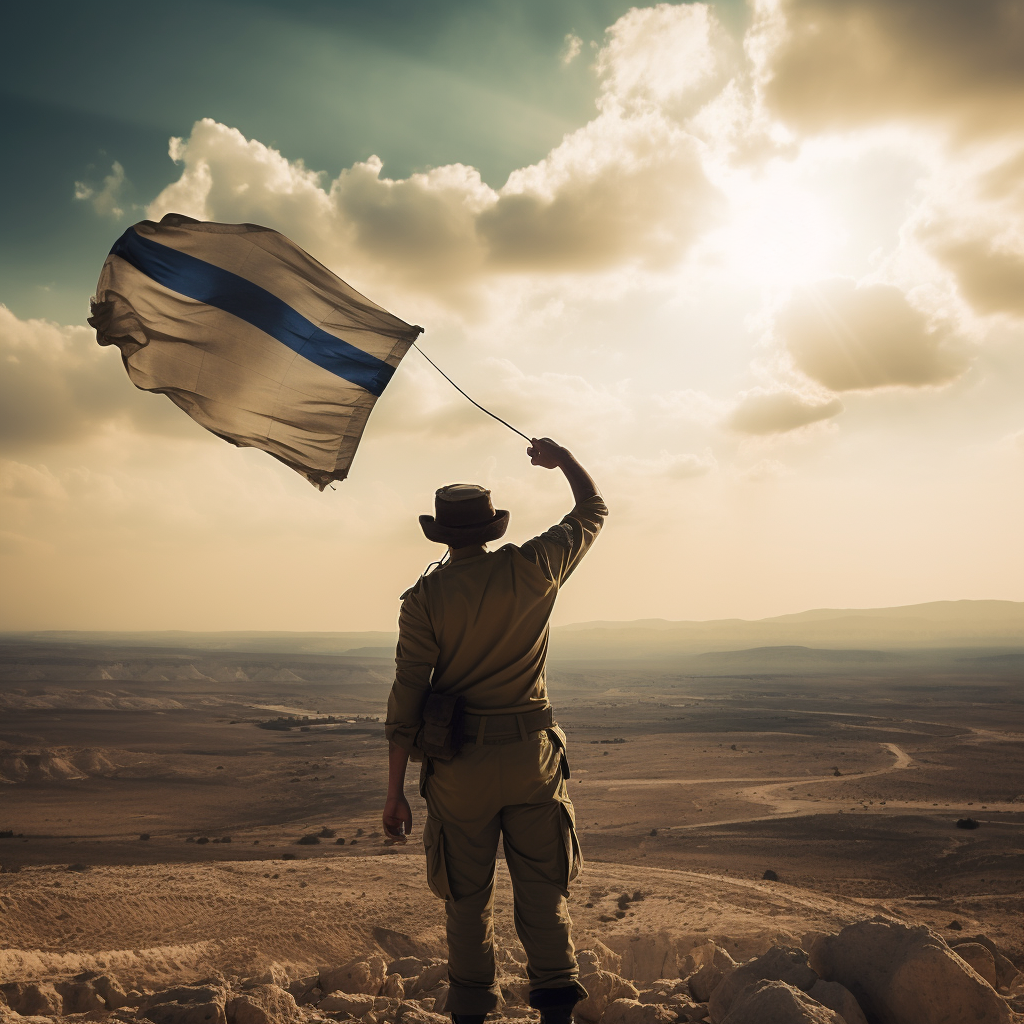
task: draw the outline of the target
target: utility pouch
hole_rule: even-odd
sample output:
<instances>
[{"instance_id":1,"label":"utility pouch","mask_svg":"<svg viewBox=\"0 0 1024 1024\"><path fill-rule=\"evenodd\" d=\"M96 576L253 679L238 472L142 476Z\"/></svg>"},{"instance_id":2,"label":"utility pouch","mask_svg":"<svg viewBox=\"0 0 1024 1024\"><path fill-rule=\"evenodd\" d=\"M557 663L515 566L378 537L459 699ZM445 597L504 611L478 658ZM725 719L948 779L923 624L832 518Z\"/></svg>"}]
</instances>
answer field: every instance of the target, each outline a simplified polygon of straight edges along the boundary
<instances>
[{"instance_id":1,"label":"utility pouch","mask_svg":"<svg viewBox=\"0 0 1024 1024\"><path fill-rule=\"evenodd\" d=\"M466 702L463 696L447 694L431 693L425 701L422 714L423 724L419 737L418 745L428 757L444 761L452 760L463 745L465 707Z\"/></svg>"}]
</instances>

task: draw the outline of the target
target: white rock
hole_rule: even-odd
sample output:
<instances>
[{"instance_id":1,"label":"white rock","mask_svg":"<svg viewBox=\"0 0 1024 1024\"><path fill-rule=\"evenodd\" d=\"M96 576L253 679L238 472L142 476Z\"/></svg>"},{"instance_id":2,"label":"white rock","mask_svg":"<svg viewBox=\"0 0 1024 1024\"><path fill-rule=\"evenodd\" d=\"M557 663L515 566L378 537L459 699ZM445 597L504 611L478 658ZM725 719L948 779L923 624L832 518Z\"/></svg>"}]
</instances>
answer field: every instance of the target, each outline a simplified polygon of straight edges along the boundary
<instances>
[{"instance_id":1,"label":"white rock","mask_svg":"<svg viewBox=\"0 0 1024 1024\"><path fill-rule=\"evenodd\" d=\"M867 1020L861 1008L853 994L841 984L818 979L806 992L816 1001L840 1014L847 1024L867 1024Z\"/></svg>"},{"instance_id":2,"label":"white rock","mask_svg":"<svg viewBox=\"0 0 1024 1024\"><path fill-rule=\"evenodd\" d=\"M63 998L51 982L15 982L0 985L0 991L11 1010L22 1015L58 1015L63 1013Z\"/></svg>"},{"instance_id":3,"label":"white rock","mask_svg":"<svg viewBox=\"0 0 1024 1024\"><path fill-rule=\"evenodd\" d=\"M400 999L404 998L405 994L403 979L400 974L394 973L387 976L382 986L381 993L384 997Z\"/></svg>"},{"instance_id":4,"label":"white rock","mask_svg":"<svg viewBox=\"0 0 1024 1024\"><path fill-rule=\"evenodd\" d=\"M375 997L364 993L349 993L338 990L333 992L322 998L318 1004L318 1008L322 1010L343 1012L355 1017L360 1017L364 1014L374 1009Z\"/></svg>"},{"instance_id":5,"label":"white rock","mask_svg":"<svg viewBox=\"0 0 1024 1024\"><path fill-rule=\"evenodd\" d=\"M735 1000L729 1013L717 1024L847 1024L839 1014L817 1002L799 989L778 980L763 980L743 989Z\"/></svg>"},{"instance_id":6,"label":"white rock","mask_svg":"<svg viewBox=\"0 0 1024 1024\"><path fill-rule=\"evenodd\" d=\"M818 980L818 976L808 965L808 954L801 949L778 946L772 946L767 952L729 971L710 994L709 1007L711 1019L717 1021L724 1019L729 1013L734 1002L745 989L760 981L767 980L781 981L802 991L806 991Z\"/></svg>"},{"instance_id":7,"label":"white rock","mask_svg":"<svg viewBox=\"0 0 1024 1024\"><path fill-rule=\"evenodd\" d=\"M675 1024L676 1014L666 1006L654 1004L643 1004L634 999L619 999L610 1003L600 1019L602 1024Z\"/></svg>"},{"instance_id":8,"label":"white rock","mask_svg":"<svg viewBox=\"0 0 1024 1024\"><path fill-rule=\"evenodd\" d=\"M580 977L580 981L588 993L588 997L577 1003L573 1009L573 1015L587 1021L596 1021L600 1019L611 1002L622 999L636 1000L639 992L629 981L607 971L596 970Z\"/></svg>"},{"instance_id":9,"label":"white rock","mask_svg":"<svg viewBox=\"0 0 1024 1024\"><path fill-rule=\"evenodd\" d=\"M227 1002L226 1013L228 1020L234 1024L274 1024L278 1022L294 1020L301 1017L301 1012L291 994L276 985L270 984L262 984L250 988Z\"/></svg>"},{"instance_id":10,"label":"white rock","mask_svg":"<svg viewBox=\"0 0 1024 1024\"><path fill-rule=\"evenodd\" d=\"M998 984L995 957L991 950L979 943L968 942L966 943L959 943L953 947L953 952L963 960L992 987L996 988Z\"/></svg>"},{"instance_id":11,"label":"white rock","mask_svg":"<svg viewBox=\"0 0 1024 1024\"><path fill-rule=\"evenodd\" d=\"M320 971L320 987L322 991L330 993L340 991L372 995L378 994L385 979L386 961L378 955L372 955L362 959L355 960L336 968Z\"/></svg>"},{"instance_id":12,"label":"white rock","mask_svg":"<svg viewBox=\"0 0 1024 1024\"><path fill-rule=\"evenodd\" d=\"M836 935L821 936L813 942L809 962L823 979L840 983L852 992L868 1018L874 1017L885 1024L961 1024L968 1021L989 1024L1009 1024L1012 1014L1005 1001L938 936L925 927L914 927L878 919L849 925Z\"/></svg>"}]
</instances>

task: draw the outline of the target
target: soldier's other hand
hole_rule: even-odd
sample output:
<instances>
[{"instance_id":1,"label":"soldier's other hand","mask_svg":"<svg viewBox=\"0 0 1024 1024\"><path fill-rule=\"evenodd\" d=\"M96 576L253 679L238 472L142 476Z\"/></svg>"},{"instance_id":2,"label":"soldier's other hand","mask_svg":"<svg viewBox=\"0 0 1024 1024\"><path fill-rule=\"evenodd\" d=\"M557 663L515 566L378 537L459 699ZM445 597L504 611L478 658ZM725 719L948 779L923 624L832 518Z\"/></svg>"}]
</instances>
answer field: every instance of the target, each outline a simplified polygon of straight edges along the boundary
<instances>
[{"instance_id":1,"label":"soldier's other hand","mask_svg":"<svg viewBox=\"0 0 1024 1024\"><path fill-rule=\"evenodd\" d=\"M412 829L412 817L411 808L404 795L389 797L385 804L382 819L385 836L389 839L404 842L411 833Z\"/></svg>"},{"instance_id":2,"label":"soldier's other hand","mask_svg":"<svg viewBox=\"0 0 1024 1024\"><path fill-rule=\"evenodd\" d=\"M530 457L533 465L551 469L559 468L566 453L565 449L549 438L545 437L540 439L534 438L531 442L531 446L527 449L527 453Z\"/></svg>"}]
</instances>

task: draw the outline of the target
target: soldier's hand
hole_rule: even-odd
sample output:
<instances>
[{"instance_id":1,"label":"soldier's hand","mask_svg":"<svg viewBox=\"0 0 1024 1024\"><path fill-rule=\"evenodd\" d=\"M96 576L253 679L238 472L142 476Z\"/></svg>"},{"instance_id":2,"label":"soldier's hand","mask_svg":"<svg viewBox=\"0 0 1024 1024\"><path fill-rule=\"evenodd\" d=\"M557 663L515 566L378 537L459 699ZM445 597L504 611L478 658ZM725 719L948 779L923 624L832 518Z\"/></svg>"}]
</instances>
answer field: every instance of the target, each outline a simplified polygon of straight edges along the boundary
<instances>
[{"instance_id":1,"label":"soldier's hand","mask_svg":"<svg viewBox=\"0 0 1024 1024\"><path fill-rule=\"evenodd\" d=\"M560 468L567 451L548 437L537 439L532 439L531 444L527 451L533 465L551 469Z\"/></svg>"},{"instance_id":2,"label":"soldier's hand","mask_svg":"<svg viewBox=\"0 0 1024 1024\"><path fill-rule=\"evenodd\" d=\"M382 818L385 835L388 839L405 842L412 830L412 817L411 808L404 795L388 798L385 804Z\"/></svg>"}]
</instances>

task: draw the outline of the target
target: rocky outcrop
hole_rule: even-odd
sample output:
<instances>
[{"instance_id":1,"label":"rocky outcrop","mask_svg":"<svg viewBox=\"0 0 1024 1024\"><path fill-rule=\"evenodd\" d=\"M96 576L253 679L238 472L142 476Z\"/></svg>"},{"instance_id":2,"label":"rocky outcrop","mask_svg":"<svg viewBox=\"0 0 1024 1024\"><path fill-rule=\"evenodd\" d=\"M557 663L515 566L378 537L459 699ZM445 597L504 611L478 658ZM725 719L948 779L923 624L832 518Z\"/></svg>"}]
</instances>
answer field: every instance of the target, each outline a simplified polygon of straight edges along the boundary
<instances>
[{"instance_id":1,"label":"rocky outcrop","mask_svg":"<svg viewBox=\"0 0 1024 1024\"><path fill-rule=\"evenodd\" d=\"M0 991L11 1010L24 1016L33 1015L54 1015L63 1013L63 999L52 982L17 982L0 985Z\"/></svg>"},{"instance_id":2,"label":"rocky outcrop","mask_svg":"<svg viewBox=\"0 0 1024 1024\"><path fill-rule=\"evenodd\" d=\"M328 993L339 991L375 995L379 994L386 976L387 966L386 961L378 955L372 955L362 959L353 960L342 966L320 972L320 989Z\"/></svg>"},{"instance_id":3,"label":"rocky outcrop","mask_svg":"<svg viewBox=\"0 0 1024 1024\"><path fill-rule=\"evenodd\" d=\"M344 1013L354 1017L361 1017L375 1008L375 997L367 994L359 993L347 993L339 991L329 994L320 1000L318 1006L321 1010Z\"/></svg>"},{"instance_id":4,"label":"rocky outcrop","mask_svg":"<svg viewBox=\"0 0 1024 1024\"><path fill-rule=\"evenodd\" d=\"M139 1007L138 1016L158 1024L227 1024L226 1010L227 992L223 987L215 985L178 986L158 993L145 999Z\"/></svg>"},{"instance_id":5,"label":"rocky outcrop","mask_svg":"<svg viewBox=\"0 0 1024 1024\"><path fill-rule=\"evenodd\" d=\"M658 1004L645 1004L633 999L622 998L610 1003L601 1018L601 1024L675 1024L678 1016L666 1006Z\"/></svg>"},{"instance_id":6,"label":"rocky outcrop","mask_svg":"<svg viewBox=\"0 0 1024 1024\"><path fill-rule=\"evenodd\" d=\"M734 1001L728 1015L721 1020L721 1024L846 1024L843 1018L833 1010L822 1005L794 986L778 980L762 980L744 988Z\"/></svg>"},{"instance_id":7,"label":"rocky outcrop","mask_svg":"<svg viewBox=\"0 0 1024 1024\"><path fill-rule=\"evenodd\" d=\"M688 977L690 992L695 1001L701 1003L708 1002L712 994L728 974L735 970L737 965L728 952L712 942L707 943L693 948L688 956L691 961L695 963L696 969Z\"/></svg>"},{"instance_id":8,"label":"rocky outcrop","mask_svg":"<svg viewBox=\"0 0 1024 1024\"><path fill-rule=\"evenodd\" d=\"M622 999L635 1001L639 994L636 987L610 969L604 969L604 965L618 964L619 960L606 946L599 949L583 950L577 956L580 973L580 982L587 989L588 997L574 1006L574 1015L584 1021L598 1021L612 1002Z\"/></svg>"},{"instance_id":9,"label":"rocky outcrop","mask_svg":"<svg viewBox=\"0 0 1024 1024\"><path fill-rule=\"evenodd\" d=\"M996 989L998 983L995 958L991 950L979 943L973 942L963 942L953 946L953 952L959 957L991 986Z\"/></svg>"},{"instance_id":10,"label":"rocky outcrop","mask_svg":"<svg viewBox=\"0 0 1024 1024\"><path fill-rule=\"evenodd\" d=\"M808 995L826 1007L833 1010L842 1016L846 1024L868 1024L862 1009L851 992L841 984L818 979L807 991Z\"/></svg>"},{"instance_id":11,"label":"rocky outcrop","mask_svg":"<svg viewBox=\"0 0 1024 1024\"><path fill-rule=\"evenodd\" d=\"M1008 1024L1012 1018L1008 1005L984 979L930 930L877 919L848 926L835 935L818 936L810 951L810 964L824 980L839 982L852 992L868 1018L873 1018L880 1024L960 1024L967 1021Z\"/></svg>"},{"instance_id":12,"label":"rocky outcrop","mask_svg":"<svg viewBox=\"0 0 1024 1024\"><path fill-rule=\"evenodd\" d=\"M243 993L230 999L226 1005L226 1014L229 1024L276 1024L301 1018L302 1014L291 994L275 984L260 984L245 989Z\"/></svg>"},{"instance_id":13,"label":"rocky outcrop","mask_svg":"<svg viewBox=\"0 0 1024 1024\"><path fill-rule=\"evenodd\" d=\"M793 988L806 992L818 980L818 976L808 965L808 954L801 949L773 946L766 953L728 971L709 996L709 1011L713 1021L723 1021L730 1012L734 1003L747 989L753 987L760 981L781 981Z\"/></svg>"}]
</instances>

